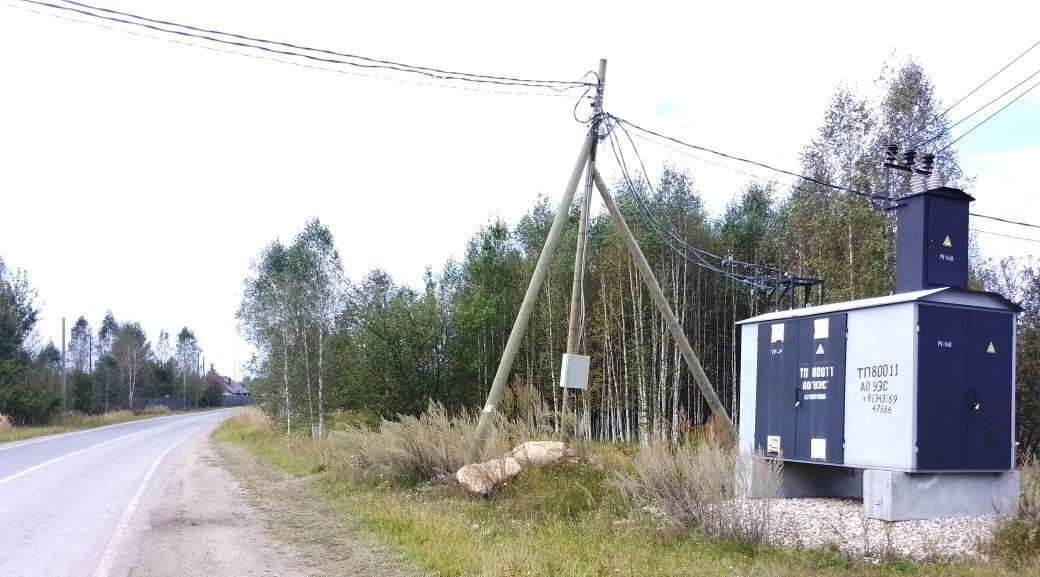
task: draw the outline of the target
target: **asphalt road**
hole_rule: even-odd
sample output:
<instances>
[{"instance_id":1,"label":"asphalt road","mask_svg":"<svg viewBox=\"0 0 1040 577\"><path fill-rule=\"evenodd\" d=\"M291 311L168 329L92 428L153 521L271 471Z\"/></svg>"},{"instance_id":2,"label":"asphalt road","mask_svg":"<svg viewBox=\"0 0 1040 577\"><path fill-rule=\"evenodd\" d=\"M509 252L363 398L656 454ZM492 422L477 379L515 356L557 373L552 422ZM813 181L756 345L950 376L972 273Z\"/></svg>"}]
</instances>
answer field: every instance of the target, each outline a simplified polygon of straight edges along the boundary
<instances>
[{"instance_id":1,"label":"asphalt road","mask_svg":"<svg viewBox=\"0 0 1040 577\"><path fill-rule=\"evenodd\" d=\"M194 435L206 433L231 413L228 409L201 413L162 417L0 445L0 576L111 577L124 575L129 571L140 535L147 529L149 513L163 496L162 487L149 487L160 481L155 474L168 455Z\"/></svg>"}]
</instances>

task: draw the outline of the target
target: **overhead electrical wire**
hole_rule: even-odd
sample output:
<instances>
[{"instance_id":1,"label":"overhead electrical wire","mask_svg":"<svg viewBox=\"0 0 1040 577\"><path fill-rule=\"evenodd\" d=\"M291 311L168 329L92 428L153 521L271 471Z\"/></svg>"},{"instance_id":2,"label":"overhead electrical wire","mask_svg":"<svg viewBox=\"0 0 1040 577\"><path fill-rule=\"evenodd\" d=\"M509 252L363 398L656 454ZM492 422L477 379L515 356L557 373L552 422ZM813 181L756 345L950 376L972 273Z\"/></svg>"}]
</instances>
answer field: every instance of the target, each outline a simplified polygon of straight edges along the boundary
<instances>
[{"instance_id":1,"label":"overhead electrical wire","mask_svg":"<svg viewBox=\"0 0 1040 577\"><path fill-rule=\"evenodd\" d=\"M795 172L775 167L756 161L729 154L706 147L693 144L642 127L630 121L618 117L612 116L617 122L641 132L693 149L737 161L743 163L760 167L774 172L783 174L828 188L841 191L872 200L890 201L888 197L884 195L873 194L834 184L809 176Z\"/></svg>"},{"instance_id":2,"label":"overhead electrical wire","mask_svg":"<svg viewBox=\"0 0 1040 577\"><path fill-rule=\"evenodd\" d=\"M539 92L512 90L503 90L466 84L448 84L418 80L404 77L400 78L366 73L348 69L341 69L302 62L297 62L275 58L258 54L254 54L179 40L175 38L149 34L71 17L64 15L12 4L0 4L0 5L71 22L93 26L138 37L168 42L180 45L226 54L310 69L326 71L363 78L381 80L407 84L489 94L573 98L572 94L552 92Z\"/></svg>"},{"instance_id":3,"label":"overhead electrical wire","mask_svg":"<svg viewBox=\"0 0 1040 577\"><path fill-rule=\"evenodd\" d=\"M1040 39L989 77L940 113L935 115L928 121L911 134L898 142L897 144L902 145L919 134L938 120L944 117L954 108L960 104L1014 64L1035 48L1040 45Z\"/></svg>"},{"instance_id":4,"label":"overhead electrical wire","mask_svg":"<svg viewBox=\"0 0 1040 577\"><path fill-rule=\"evenodd\" d=\"M243 35L201 28L124 13L65 0L54 0L58 2L65 2L72 5L65 5L39 0L15 0L19 2L80 14L95 19L148 29L153 31L286 56L301 58L315 62L348 66L363 69L378 69L422 76L441 81L454 81L502 86L546 89L559 92L590 86L588 82L580 81L540 80L457 72L400 63L321 49L298 46L278 41L271 41ZM85 8L126 16L126 18L108 16L89 11ZM164 26L171 26L201 32L201 34L162 27L151 23L160 23ZM332 58L298 52L293 50L301 50L342 57ZM254 42L293 49L274 48L248 42ZM230 40L216 36L224 36L238 40ZM140 21L126 19L133 18Z\"/></svg>"},{"instance_id":5,"label":"overhead electrical wire","mask_svg":"<svg viewBox=\"0 0 1040 577\"><path fill-rule=\"evenodd\" d=\"M1039 69L1000 95L990 100L972 112L930 138L916 145L919 147L930 143L950 133L952 129L966 121L976 114L987 108L1010 93L1038 75L1040 75L1040 69ZM993 116L1006 108L1011 104L1036 87L1035 85L1016 97L985 119L983 123ZM965 133L949 144L944 147L940 152L947 149L955 142L968 133ZM976 127L973 127L969 132Z\"/></svg>"},{"instance_id":6,"label":"overhead electrical wire","mask_svg":"<svg viewBox=\"0 0 1040 577\"><path fill-rule=\"evenodd\" d=\"M741 265L763 270L775 271L786 274L774 268L726 258L695 247L691 245L660 223L652 214L632 180L622 153L619 151L620 145L615 136L611 134L611 146L616 160L632 196L654 231L666 246L694 265L724 276L739 283L761 290L768 290L776 288L762 283L767 280L776 280L774 276L765 277L740 274L723 268L732 265ZM708 258L714 259L720 262L719 267L705 260ZM653 192L652 184L647 177L648 185Z\"/></svg>"},{"instance_id":7,"label":"overhead electrical wire","mask_svg":"<svg viewBox=\"0 0 1040 577\"><path fill-rule=\"evenodd\" d=\"M885 195L873 194L834 184L793 172L773 167L766 164L732 155L704 147L688 143L678 139L639 126L627 120L612 115L609 117L618 123L633 128L638 131L696 150L702 151L761 167L788 175L832 189L841 191L862 197L878 201L897 202L898 198L892 199ZM1040 229L1040 225L971 212L971 216L998 221L1009 224ZM1038 87L1035 85L1028 90ZM634 135L639 137L639 133Z\"/></svg>"},{"instance_id":8,"label":"overhead electrical wire","mask_svg":"<svg viewBox=\"0 0 1040 577\"><path fill-rule=\"evenodd\" d=\"M972 231L984 234L1013 239L1037 243L1040 243L1040 239L1036 239L1017 236L999 233L975 228L971 228Z\"/></svg>"},{"instance_id":9,"label":"overhead electrical wire","mask_svg":"<svg viewBox=\"0 0 1040 577\"><path fill-rule=\"evenodd\" d=\"M732 172L743 175L760 182L782 188L791 188L794 186L789 182L783 182L764 177L760 175L723 164L712 161L665 142L660 141L638 132L633 133L625 130L628 135L670 150L698 161L713 166ZM829 198L847 202L854 202L853 198L849 196L832 196L827 192L810 188L803 190L811 194L827 196ZM875 198L875 203L879 200Z\"/></svg>"},{"instance_id":10,"label":"overhead electrical wire","mask_svg":"<svg viewBox=\"0 0 1040 577\"><path fill-rule=\"evenodd\" d=\"M938 152L943 152L952 146L957 142L987 122L1001 112L1030 92L1040 86L1040 82L1038 82L1029 88L1021 93L985 118L942 148Z\"/></svg>"},{"instance_id":11,"label":"overhead electrical wire","mask_svg":"<svg viewBox=\"0 0 1040 577\"><path fill-rule=\"evenodd\" d=\"M999 217L991 216L970 212L970 215L980 218L992 220L1008 224L1040 229L1040 225L1024 222L1011 220Z\"/></svg>"},{"instance_id":12,"label":"overhead electrical wire","mask_svg":"<svg viewBox=\"0 0 1040 577\"><path fill-rule=\"evenodd\" d=\"M678 239L690 249L723 261L739 265L745 265L775 272L786 275L789 274L787 272L767 266L728 259L697 248ZM630 134L624 126L620 126L628 139L630 146L638 161L643 175L648 185L649 189L653 192L653 186L650 180L644 163ZM623 168L627 176L627 167L623 167Z\"/></svg>"},{"instance_id":13,"label":"overhead electrical wire","mask_svg":"<svg viewBox=\"0 0 1040 577\"><path fill-rule=\"evenodd\" d=\"M131 13L119 11L69 0L55 0L64 4L76 6L84 9L107 13L161 25L178 27L197 32L226 36L248 41L275 45L298 50L303 50L354 59L370 63L374 66L397 70L405 70L416 72L425 72L431 74L472 78L476 81L498 81L539 85L557 85L569 88L584 84L573 81L529 79L468 73L407 64L313 47L298 45L282 41L271 40L240 34L225 32L219 30L202 28L170 21L155 19Z\"/></svg>"}]
</instances>

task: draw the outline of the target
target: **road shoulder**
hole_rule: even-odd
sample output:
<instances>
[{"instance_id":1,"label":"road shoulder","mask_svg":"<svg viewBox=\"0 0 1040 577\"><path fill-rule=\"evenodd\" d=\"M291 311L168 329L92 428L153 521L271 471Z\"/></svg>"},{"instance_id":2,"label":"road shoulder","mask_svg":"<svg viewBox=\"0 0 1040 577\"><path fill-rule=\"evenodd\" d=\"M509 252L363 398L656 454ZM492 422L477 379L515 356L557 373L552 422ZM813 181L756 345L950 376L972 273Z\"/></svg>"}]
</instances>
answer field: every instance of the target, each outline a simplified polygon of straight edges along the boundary
<instances>
[{"instance_id":1,"label":"road shoulder","mask_svg":"<svg viewBox=\"0 0 1040 577\"><path fill-rule=\"evenodd\" d=\"M203 576L277 575L282 576L349 575L363 577L415 577L421 575L382 543L353 529L349 518L329 505L310 486L311 480L294 478L271 469L246 450L226 443L215 443L206 435L199 435L186 442L164 469L168 477L155 485L164 491L151 516L151 528L141 537L138 558L131 573L133 577L162 575Z\"/></svg>"}]
</instances>

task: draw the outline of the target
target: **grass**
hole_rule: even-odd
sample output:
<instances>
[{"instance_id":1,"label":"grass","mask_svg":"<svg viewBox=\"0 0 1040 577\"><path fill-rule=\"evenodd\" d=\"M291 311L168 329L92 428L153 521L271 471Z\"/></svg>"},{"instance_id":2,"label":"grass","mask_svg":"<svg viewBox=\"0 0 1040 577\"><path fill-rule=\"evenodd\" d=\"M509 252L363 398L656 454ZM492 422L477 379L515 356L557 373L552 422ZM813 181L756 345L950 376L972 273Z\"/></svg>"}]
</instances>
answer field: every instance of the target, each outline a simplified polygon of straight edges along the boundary
<instances>
[{"instance_id":1,"label":"grass","mask_svg":"<svg viewBox=\"0 0 1040 577\"><path fill-rule=\"evenodd\" d=\"M353 522L354 528L366 531L400 552L408 561L438 577L518 576L554 576L579 577L668 575L683 576L743 575L769 577L824 574L844 577L902 575L929 577L964 575L971 577L1038 575L1038 566L1009 566L1000 562L918 563L900 560L874 565L853 561L828 551L794 551L705 539L697 534L684 538L661 529L658 521L630 505L612 487L611 480L617 470L631 468L630 448L593 444L588 449L592 465L554 467L525 471L487 499L471 497L452 485L409 485L360 483L307 457L324 452L305 445L325 442L284 436L265 426L260 418L244 416L227 420L216 433L216 439L237 444L256 454L267 465L312 482L298 485L300 491L312 491ZM341 524L336 527L345 536L352 528Z\"/></svg>"},{"instance_id":2,"label":"grass","mask_svg":"<svg viewBox=\"0 0 1040 577\"><path fill-rule=\"evenodd\" d=\"M124 410L95 415L89 415L73 412L66 413L56 418L53 424L42 426L24 426L4 427L0 428L0 443L19 441L48 435L59 434L79 430L140 420L174 413L165 407L147 407L141 410L132 412ZM196 411L179 411L175 414L187 413Z\"/></svg>"}]
</instances>

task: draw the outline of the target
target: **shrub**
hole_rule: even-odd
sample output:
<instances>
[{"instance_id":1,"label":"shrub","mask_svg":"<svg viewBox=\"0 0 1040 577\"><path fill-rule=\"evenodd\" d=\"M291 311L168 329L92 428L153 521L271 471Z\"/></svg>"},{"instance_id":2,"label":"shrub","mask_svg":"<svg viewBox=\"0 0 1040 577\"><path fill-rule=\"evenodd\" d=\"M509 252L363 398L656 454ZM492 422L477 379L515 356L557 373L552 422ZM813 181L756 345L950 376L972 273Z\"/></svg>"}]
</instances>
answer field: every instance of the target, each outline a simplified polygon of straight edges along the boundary
<instances>
[{"instance_id":1,"label":"shrub","mask_svg":"<svg viewBox=\"0 0 1040 577\"><path fill-rule=\"evenodd\" d=\"M1020 469L1020 495L1019 510L1016 516L1001 520L994 531L994 544L997 554L1014 565L1037 560L1040 556L1040 466L1035 457L1026 457Z\"/></svg>"},{"instance_id":2,"label":"shrub","mask_svg":"<svg viewBox=\"0 0 1040 577\"><path fill-rule=\"evenodd\" d=\"M345 451L329 451L333 453L349 455L349 462L339 464L347 472L369 481L383 481L395 484L405 484L436 479L443 476L452 475L466 463L475 437L477 418L466 412L451 417L440 404L431 403L425 413L417 417L401 415L397 421L383 420L377 430L360 427L348 427L340 431L331 431L325 443L342 446ZM493 439L489 445L497 446Z\"/></svg>"},{"instance_id":3,"label":"shrub","mask_svg":"<svg viewBox=\"0 0 1040 577\"><path fill-rule=\"evenodd\" d=\"M475 440L479 413L463 412L451 414L440 404L431 402L426 411L419 416L399 415L397 421L382 420L376 429L363 426L348 426L330 432L327 438L316 441L326 445L312 449L317 465L323 467L334 466L339 473L371 482L386 482L399 485L428 481L444 480L455 475L459 468L469 463L470 453ZM499 456L523 441L551 438L553 432L552 423L544 415L549 411L539 399L529 406L526 398L523 402L531 412L512 416L496 414L488 433L479 462Z\"/></svg>"},{"instance_id":4,"label":"shrub","mask_svg":"<svg viewBox=\"0 0 1040 577\"><path fill-rule=\"evenodd\" d=\"M739 456L732 443L712 434L674 448L660 442L654 442L641 448L634 460L634 474L617 473L614 484L631 503L654 511L672 529L682 534L698 531L708 537L754 543L764 542L768 536L773 500L779 496L781 470L779 462L767 460L760 454L750 457Z\"/></svg>"},{"instance_id":5,"label":"shrub","mask_svg":"<svg viewBox=\"0 0 1040 577\"><path fill-rule=\"evenodd\" d=\"M234 416L229 418L228 421L233 421L240 424L245 425L249 428L274 429L275 424L273 419L270 415L254 405L255 406L249 406L238 411Z\"/></svg>"}]
</instances>

